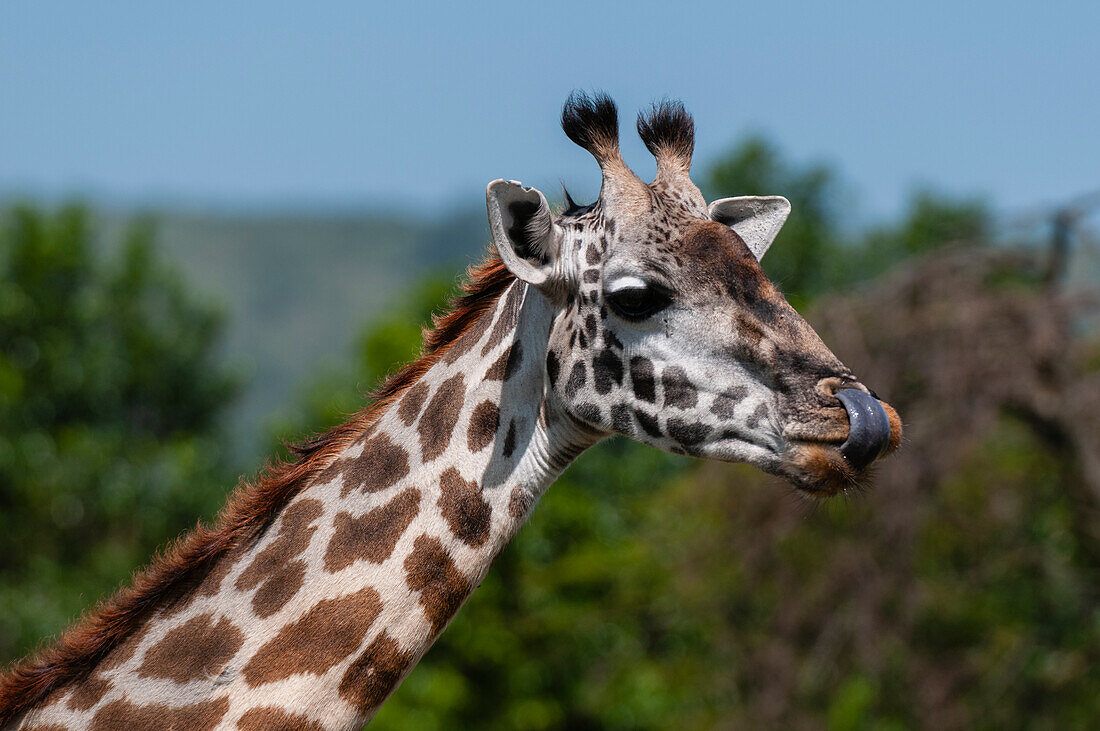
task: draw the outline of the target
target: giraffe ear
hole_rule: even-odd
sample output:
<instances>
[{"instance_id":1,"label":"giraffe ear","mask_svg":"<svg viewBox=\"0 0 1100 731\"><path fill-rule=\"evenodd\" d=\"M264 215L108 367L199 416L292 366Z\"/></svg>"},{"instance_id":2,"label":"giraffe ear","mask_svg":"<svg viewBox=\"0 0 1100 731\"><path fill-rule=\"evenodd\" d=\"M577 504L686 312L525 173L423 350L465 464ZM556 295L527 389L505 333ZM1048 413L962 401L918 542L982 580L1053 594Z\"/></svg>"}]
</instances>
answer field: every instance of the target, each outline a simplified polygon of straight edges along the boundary
<instances>
[{"instance_id":1,"label":"giraffe ear","mask_svg":"<svg viewBox=\"0 0 1100 731\"><path fill-rule=\"evenodd\" d=\"M487 185L486 196L489 220L494 243L506 267L519 279L539 288L544 288L550 284L560 248L561 230L553 221L549 205L544 195L538 189L526 187L518 182L499 179Z\"/></svg>"},{"instance_id":2,"label":"giraffe ear","mask_svg":"<svg viewBox=\"0 0 1100 731\"><path fill-rule=\"evenodd\" d=\"M743 196L718 200L710 204L708 212L711 219L729 226L741 237L755 257L760 260L773 242L786 220L791 210L791 204L786 198L779 196Z\"/></svg>"}]
</instances>

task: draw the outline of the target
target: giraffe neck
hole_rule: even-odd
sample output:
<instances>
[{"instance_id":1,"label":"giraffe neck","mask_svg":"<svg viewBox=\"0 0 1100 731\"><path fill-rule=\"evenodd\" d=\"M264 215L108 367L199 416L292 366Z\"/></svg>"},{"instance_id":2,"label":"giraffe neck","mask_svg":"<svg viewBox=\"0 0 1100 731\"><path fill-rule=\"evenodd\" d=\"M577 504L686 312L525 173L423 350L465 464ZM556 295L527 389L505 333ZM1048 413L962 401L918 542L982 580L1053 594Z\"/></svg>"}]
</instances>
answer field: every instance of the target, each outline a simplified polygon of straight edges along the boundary
<instances>
[{"instance_id":1,"label":"giraffe neck","mask_svg":"<svg viewBox=\"0 0 1100 731\"><path fill-rule=\"evenodd\" d=\"M105 721L122 723L143 717L180 720L183 726L271 726L276 720L327 728L353 728L370 718L446 626L523 523L546 488L579 453L602 438L562 414L545 382L546 344L553 314L547 299L517 281L385 413L285 507L258 541L222 559L194 592L157 613L140 631L109 654L88 680L72 685L25 721L44 722L56 718L87 725Z\"/></svg>"}]
</instances>

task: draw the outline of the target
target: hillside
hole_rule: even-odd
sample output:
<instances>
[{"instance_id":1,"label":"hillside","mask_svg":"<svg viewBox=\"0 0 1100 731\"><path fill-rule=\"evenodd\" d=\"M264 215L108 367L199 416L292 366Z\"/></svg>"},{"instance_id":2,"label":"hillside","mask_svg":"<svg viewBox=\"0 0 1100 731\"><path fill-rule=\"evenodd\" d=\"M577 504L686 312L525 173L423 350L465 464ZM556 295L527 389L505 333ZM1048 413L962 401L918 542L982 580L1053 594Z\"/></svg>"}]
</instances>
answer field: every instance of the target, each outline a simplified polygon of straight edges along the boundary
<instances>
[{"instance_id":1,"label":"hillside","mask_svg":"<svg viewBox=\"0 0 1100 731\"><path fill-rule=\"evenodd\" d=\"M484 215L480 210L454 214L429 222L385 214L301 215L257 214L218 214L163 211L152 214L158 248L172 265L176 265L200 297L214 300L227 315L225 354L228 361L243 372L248 388L232 412L231 432L241 451L241 464L250 465L263 445L264 425L273 413L286 408L297 396L296 388L313 373L347 361L351 339L407 287L430 272L458 273L466 262L479 255L489 238ZM117 212L97 215L97 235L105 245L118 245L132 214ZM356 384L362 390L371 384Z\"/></svg>"}]
</instances>

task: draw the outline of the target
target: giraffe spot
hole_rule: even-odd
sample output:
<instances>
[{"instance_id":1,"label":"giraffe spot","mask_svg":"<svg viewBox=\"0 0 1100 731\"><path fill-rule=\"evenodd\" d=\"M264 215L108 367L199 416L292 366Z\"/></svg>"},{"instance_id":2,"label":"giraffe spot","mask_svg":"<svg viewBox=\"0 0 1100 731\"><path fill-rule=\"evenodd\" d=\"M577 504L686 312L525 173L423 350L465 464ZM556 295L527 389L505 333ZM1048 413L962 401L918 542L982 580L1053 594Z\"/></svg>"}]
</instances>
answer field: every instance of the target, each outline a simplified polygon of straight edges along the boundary
<instances>
[{"instance_id":1,"label":"giraffe spot","mask_svg":"<svg viewBox=\"0 0 1100 731\"><path fill-rule=\"evenodd\" d=\"M276 569L259 588L254 595L251 602L254 611L261 618L266 618L274 614L296 595L303 585L306 572L306 563L300 560L296 560Z\"/></svg>"},{"instance_id":2,"label":"giraffe spot","mask_svg":"<svg viewBox=\"0 0 1100 731\"><path fill-rule=\"evenodd\" d=\"M234 656L244 643L244 635L228 618L222 617L215 625L213 613L204 613L171 630L156 644L147 651L143 661L137 672L144 677L168 679L181 683L210 677L218 674Z\"/></svg>"},{"instance_id":3,"label":"giraffe spot","mask_svg":"<svg viewBox=\"0 0 1100 731\"><path fill-rule=\"evenodd\" d=\"M711 412L720 418L728 419L733 418L737 404L747 396L748 390L743 386L735 386L715 397L710 408Z\"/></svg>"},{"instance_id":4,"label":"giraffe spot","mask_svg":"<svg viewBox=\"0 0 1100 731\"><path fill-rule=\"evenodd\" d=\"M667 421L667 427L669 435L676 441L685 446L691 446L702 442L710 432L710 428L703 424L690 422L676 418L672 418Z\"/></svg>"},{"instance_id":5,"label":"giraffe spot","mask_svg":"<svg viewBox=\"0 0 1100 731\"><path fill-rule=\"evenodd\" d=\"M590 265L597 265L600 261L601 253L597 248L594 243L590 243L586 249L586 262Z\"/></svg>"},{"instance_id":6,"label":"giraffe spot","mask_svg":"<svg viewBox=\"0 0 1100 731\"><path fill-rule=\"evenodd\" d=\"M87 711L97 705L112 687L112 682L97 673L88 678L74 689L67 701L69 708L78 711Z\"/></svg>"},{"instance_id":7,"label":"giraffe spot","mask_svg":"<svg viewBox=\"0 0 1100 731\"><path fill-rule=\"evenodd\" d=\"M683 409L688 409L694 407L697 401L697 391L682 368L674 366L664 369L662 377L662 382L664 389L664 398L666 407L671 406Z\"/></svg>"},{"instance_id":8,"label":"giraffe spot","mask_svg":"<svg viewBox=\"0 0 1100 731\"><path fill-rule=\"evenodd\" d=\"M291 503L283 512L277 537L265 548L257 554L250 564L238 577L234 585L241 591L249 591L259 587L252 600L253 608L261 618L270 616L280 609L295 595L302 585L306 568L304 562L291 560L306 550L317 528L310 525L323 513L323 507L319 500L303 499Z\"/></svg>"},{"instance_id":9,"label":"giraffe spot","mask_svg":"<svg viewBox=\"0 0 1100 731\"><path fill-rule=\"evenodd\" d=\"M418 416L429 391L429 385L423 381L418 381L415 385L410 388L402 398L398 406L397 413L402 422L407 426L412 426L415 422Z\"/></svg>"},{"instance_id":10,"label":"giraffe spot","mask_svg":"<svg viewBox=\"0 0 1100 731\"><path fill-rule=\"evenodd\" d=\"M471 416L467 432L467 446L471 452L479 452L492 442L499 426L499 407L492 400L485 400L476 407Z\"/></svg>"},{"instance_id":11,"label":"giraffe spot","mask_svg":"<svg viewBox=\"0 0 1100 731\"><path fill-rule=\"evenodd\" d=\"M596 404L590 403L581 403L576 406L576 415L583 421L592 425L598 425L601 421L601 413L599 408Z\"/></svg>"},{"instance_id":12,"label":"giraffe spot","mask_svg":"<svg viewBox=\"0 0 1100 731\"><path fill-rule=\"evenodd\" d=\"M654 368L652 362L648 359L640 356L636 356L630 359L630 375L634 394L639 399L651 403L656 403Z\"/></svg>"},{"instance_id":13,"label":"giraffe spot","mask_svg":"<svg viewBox=\"0 0 1100 731\"><path fill-rule=\"evenodd\" d=\"M502 381L507 381L517 372L522 360L523 355L521 343L516 340L494 363L486 372L484 376L484 380L489 381L497 380Z\"/></svg>"},{"instance_id":14,"label":"giraffe spot","mask_svg":"<svg viewBox=\"0 0 1100 731\"><path fill-rule=\"evenodd\" d=\"M598 268L589 268L583 273L582 278L585 283L598 283L600 279L600 274Z\"/></svg>"},{"instance_id":15,"label":"giraffe spot","mask_svg":"<svg viewBox=\"0 0 1100 731\"><path fill-rule=\"evenodd\" d=\"M324 731L324 726L304 716L292 713L276 707L267 706L248 710L242 715L237 724L238 731Z\"/></svg>"},{"instance_id":16,"label":"giraffe spot","mask_svg":"<svg viewBox=\"0 0 1100 731\"><path fill-rule=\"evenodd\" d=\"M768 415L768 409L765 403L761 403L754 409L746 423L749 429L754 429L758 427L760 423L766 419Z\"/></svg>"},{"instance_id":17,"label":"giraffe spot","mask_svg":"<svg viewBox=\"0 0 1100 731\"><path fill-rule=\"evenodd\" d=\"M516 425L514 419L510 419L509 426L502 448L502 454L505 459L510 458L515 451L517 435L516 434Z\"/></svg>"},{"instance_id":18,"label":"giraffe spot","mask_svg":"<svg viewBox=\"0 0 1100 731\"><path fill-rule=\"evenodd\" d=\"M507 368L507 364L510 358L511 350L519 343L515 343L510 348L500 355L497 359L486 371L483 377L484 381L504 381Z\"/></svg>"},{"instance_id":19,"label":"giraffe spot","mask_svg":"<svg viewBox=\"0 0 1100 731\"><path fill-rule=\"evenodd\" d=\"M593 362L593 372L596 391L601 395L609 393L614 385L621 385L623 376L623 364L619 356L609 349L605 349L600 352Z\"/></svg>"},{"instance_id":20,"label":"giraffe spot","mask_svg":"<svg viewBox=\"0 0 1100 731\"><path fill-rule=\"evenodd\" d=\"M508 508L508 512L511 517L517 520L525 518L528 514L534 502L534 495L529 491L520 487L516 487L511 491Z\"/></svg>"},{"instance_id":21,"label":"giraffe spot","mask_svg":"<svg viewBox=\"0 0 1100 731\"><path fill-rule=\"evenodd\" d=\"M346 497L349 493L358 488L367 493L377 492L392 486L407 475L409 471L408 452L401 446L394 443L386 433L379 433L366 440L362 454L357 458L343 460L341 497Z\"/></svg>"},{"instance_id":22,"label":"giraffe spot","mask_svg":"<svg viewBox=\"0 0 1100 731\"><path fill-rule=\"evenodd\" d=\"M586 385L586 370L585 365L582 361L578 361L573 367L565 386L565 394L567 398L572 399Z\"/></svg>"},{"instance_id":23,"label":"giraffe spot","mask_svg":"<svg viewBox=\"0 0 1100 731\"><path fill-rule=\"evenodd\" d=\"M431 626L432 636L438 634L458 610L472 590L469 582L459 570L439 539L422 533L415 541L413 550L404 562L407 586L420 593L419 603Z\"/></svg>"},{"instance_id":24,"label":"giraffe spot","mask_svg":"<svg viewBox=\"0 0 1100 731\"><path fill-rule=\"evenodd\" d=\"M357 560L365 560L379 565L391 556L397 542L419 511L420 492L414 488L408 488L384 505L373 509L358 519L345 512L340 512L335 519L335 530L326 550L324 561L326 570L332 573L342 570Z\"/></svg>"},{"instance_id":25,"label":"giraffe spot","mask_svg":"<svg viewBox=\"0 0 1100 731\"><path fill-rule=\"evenodd\" d=\"M293 534L305 529L323 513L323 505L319 499L303 498L289 504L282 513L280 535Z\"/></svg>"},{"instance_id":26,"label":"giraffe spot","mask_svg":"<svg viewBox=\"0 0 1100 731\"><path fill-rule=\"evenodd\" d=\"M425 412L421 417L417 427L419 435L423 460L427 462L437 458L448 446L459 416L465 394L464 377L459 372L442 383L429 403Z\"/></svg>"},{"instance_id":27,"label":"giraffe spot","mask_svg":"<svg viewBox=\"0 0 1100 731\"><path fill-rule=\"evenodd\" d=\"M521 287L512 285L500 310L500 314L486 343L481 352L483 357L504 340L505 336L513 331L518 317L521 301ZM488 315L483 319L489 319Z\"/></svg>"},{"instance_id":28,"label":"giraffe spot","mask_svg":"<svg viewBox=\"0 0 1100 731\"><path fill-rule=\"evenodd\" d=\"M634 415L642 429L652 438L661 438L663 434L660 429L658 421L655 416L651 416L640 410L634 409Z\"/></svg>"},{"instance_id":29,"label":"giraffe spot","mask_svg":"<svg viewBox=\"0 0 1100 731\"><path fill-rule=\"evenodd\" d=\"M599 327L598 321L594 313L590 313L585 320L585 332L589 338L595 338Z\"/></svg>"},{"instance_id":30,"label":"giraffe spot","mask_svg":"<svg viewBox=\"0 0 1100 731\"><path fill-rule=\"evenodd\" d=\"M611 407L611 413L613 429L618 432L625 435L631 435L634 431L630 408L622 404L617 404Z\"/></svg>"},{"instance_id":31,"label":"giraffe spot","mask_svg":"<svg viewBox=\"0 0 1100 731\"><path fill-rule=\"evenodd\" d=\"M556 353L552 350L548 350L546 360L546 368L550 383L553 384L557 383L560 372L560 362Z\"/></svg>"},{"instance_id":32,"label":"giraffe spot","mask_svg":"<svg viewBox=\"0 0 1100 731\"><path fill-rule=\"evenodd\" d=\"M341 681L338 689L340 696L353 705L363 714L380 706L390 694L412 662L412 654L402 650L397 641L383 630L368 646L362 655L348 668Z\"/></svg>"},{"instance_id":33,"label":"giraffe spot","mask_svg":"<svg viewBox=\"0 0 1100 731\"><path fill-rule=\"evenodd\" d=\"M490 528L491 508L483 498L477 482L469 482L463 479L457 469L451 467L443 472L440 479L442 493L437 503L441 510L443 516L454 535L468 545L475 547L482 545L488 537Z\"/></svg>"},{"instance_id":34,"label":"giraffe spot","mask_svg":"<svg viewBox=\"0 0 1100 731\"><path fill-rule=\"evenodd\" d=\"M378 592L369 587L336 599L322 600L295 622L282 628L276 636L261 647L242 669L242 674L249 686L254 687L300 674L320 675L355 651L381 611L382 605Z\"/></svg>"},{"instance_id":35,"label":"giraffe spot","mask_svg":"<svg viewBox=\"0 0 1100 731\"><path fill-rule=\"evenodd\" d=\"M521 342L517 341L509 348L508 358L502 380L507 381L511 379L513 375L517 372L522 361L523 353Z\"/></svg>"},{"instance_id":36,"label":"giraffe spot","mask_svg":"<svg viewBox=\"0 0 1100 731\"><path fill-rule=\"evenodd\" d=\"M149 729L188 729L188 731L206 731L215 727L229 709L229 701L225 696L214 700L179 706L171 706L163 704L140 705L121 699L106 704L94 716L89 727L90 731L118 731L122 729L144 730Z\"/></svg>"}]
</instances>

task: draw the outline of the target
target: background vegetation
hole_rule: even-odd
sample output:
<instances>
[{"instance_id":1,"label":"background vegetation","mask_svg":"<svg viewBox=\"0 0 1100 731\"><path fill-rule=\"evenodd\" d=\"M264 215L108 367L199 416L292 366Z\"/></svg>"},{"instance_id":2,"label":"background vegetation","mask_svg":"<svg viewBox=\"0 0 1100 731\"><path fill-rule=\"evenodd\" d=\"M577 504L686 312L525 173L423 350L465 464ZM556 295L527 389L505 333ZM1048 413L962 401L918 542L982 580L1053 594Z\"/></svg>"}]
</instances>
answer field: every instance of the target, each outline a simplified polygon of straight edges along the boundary
<instances>
[{"instance_id":1,"label":"background vegetation","mask_svg":"<svg viewBox=\"0 0 1100 731\"><path fill-rule=\"evenodd\" d=\"M906 447L880 469L873 490L814 505L750 468L688 461L616 438L585 454L554 486L463 611L374 721L381 729L696 728L1085 728L1100 715L1100 423L1100 355L1087 303L1048 281L1039 254L991 245L993 219L983 202L918 192L902 220L861 233L846 227L844 184L830 167L793 165L764 139L749 139L701 176L709 196L784 192L795 209L764 267L840 356L898 408L907 422ZM19 207L8 212L0 239L0 658L21 655L123 579L156 545L218 508L248 453L230 434L230 408L243 386L219 350L222 319L156 257L150 225L92 227L80 209L45 212ZM452 288L451 268L440 267L413 286L391 289L354 344L349 362L327 366L300 387L301 397L272 421L269 445L323 428L360 405L365 388L419 345L419 326ZM378 281L414 279L404 268L412 260L446 261L477 254L482 229L465 216L448 243L442 230L394 227L405 246L372 261Z\"/></svg>"}]
</instances>

